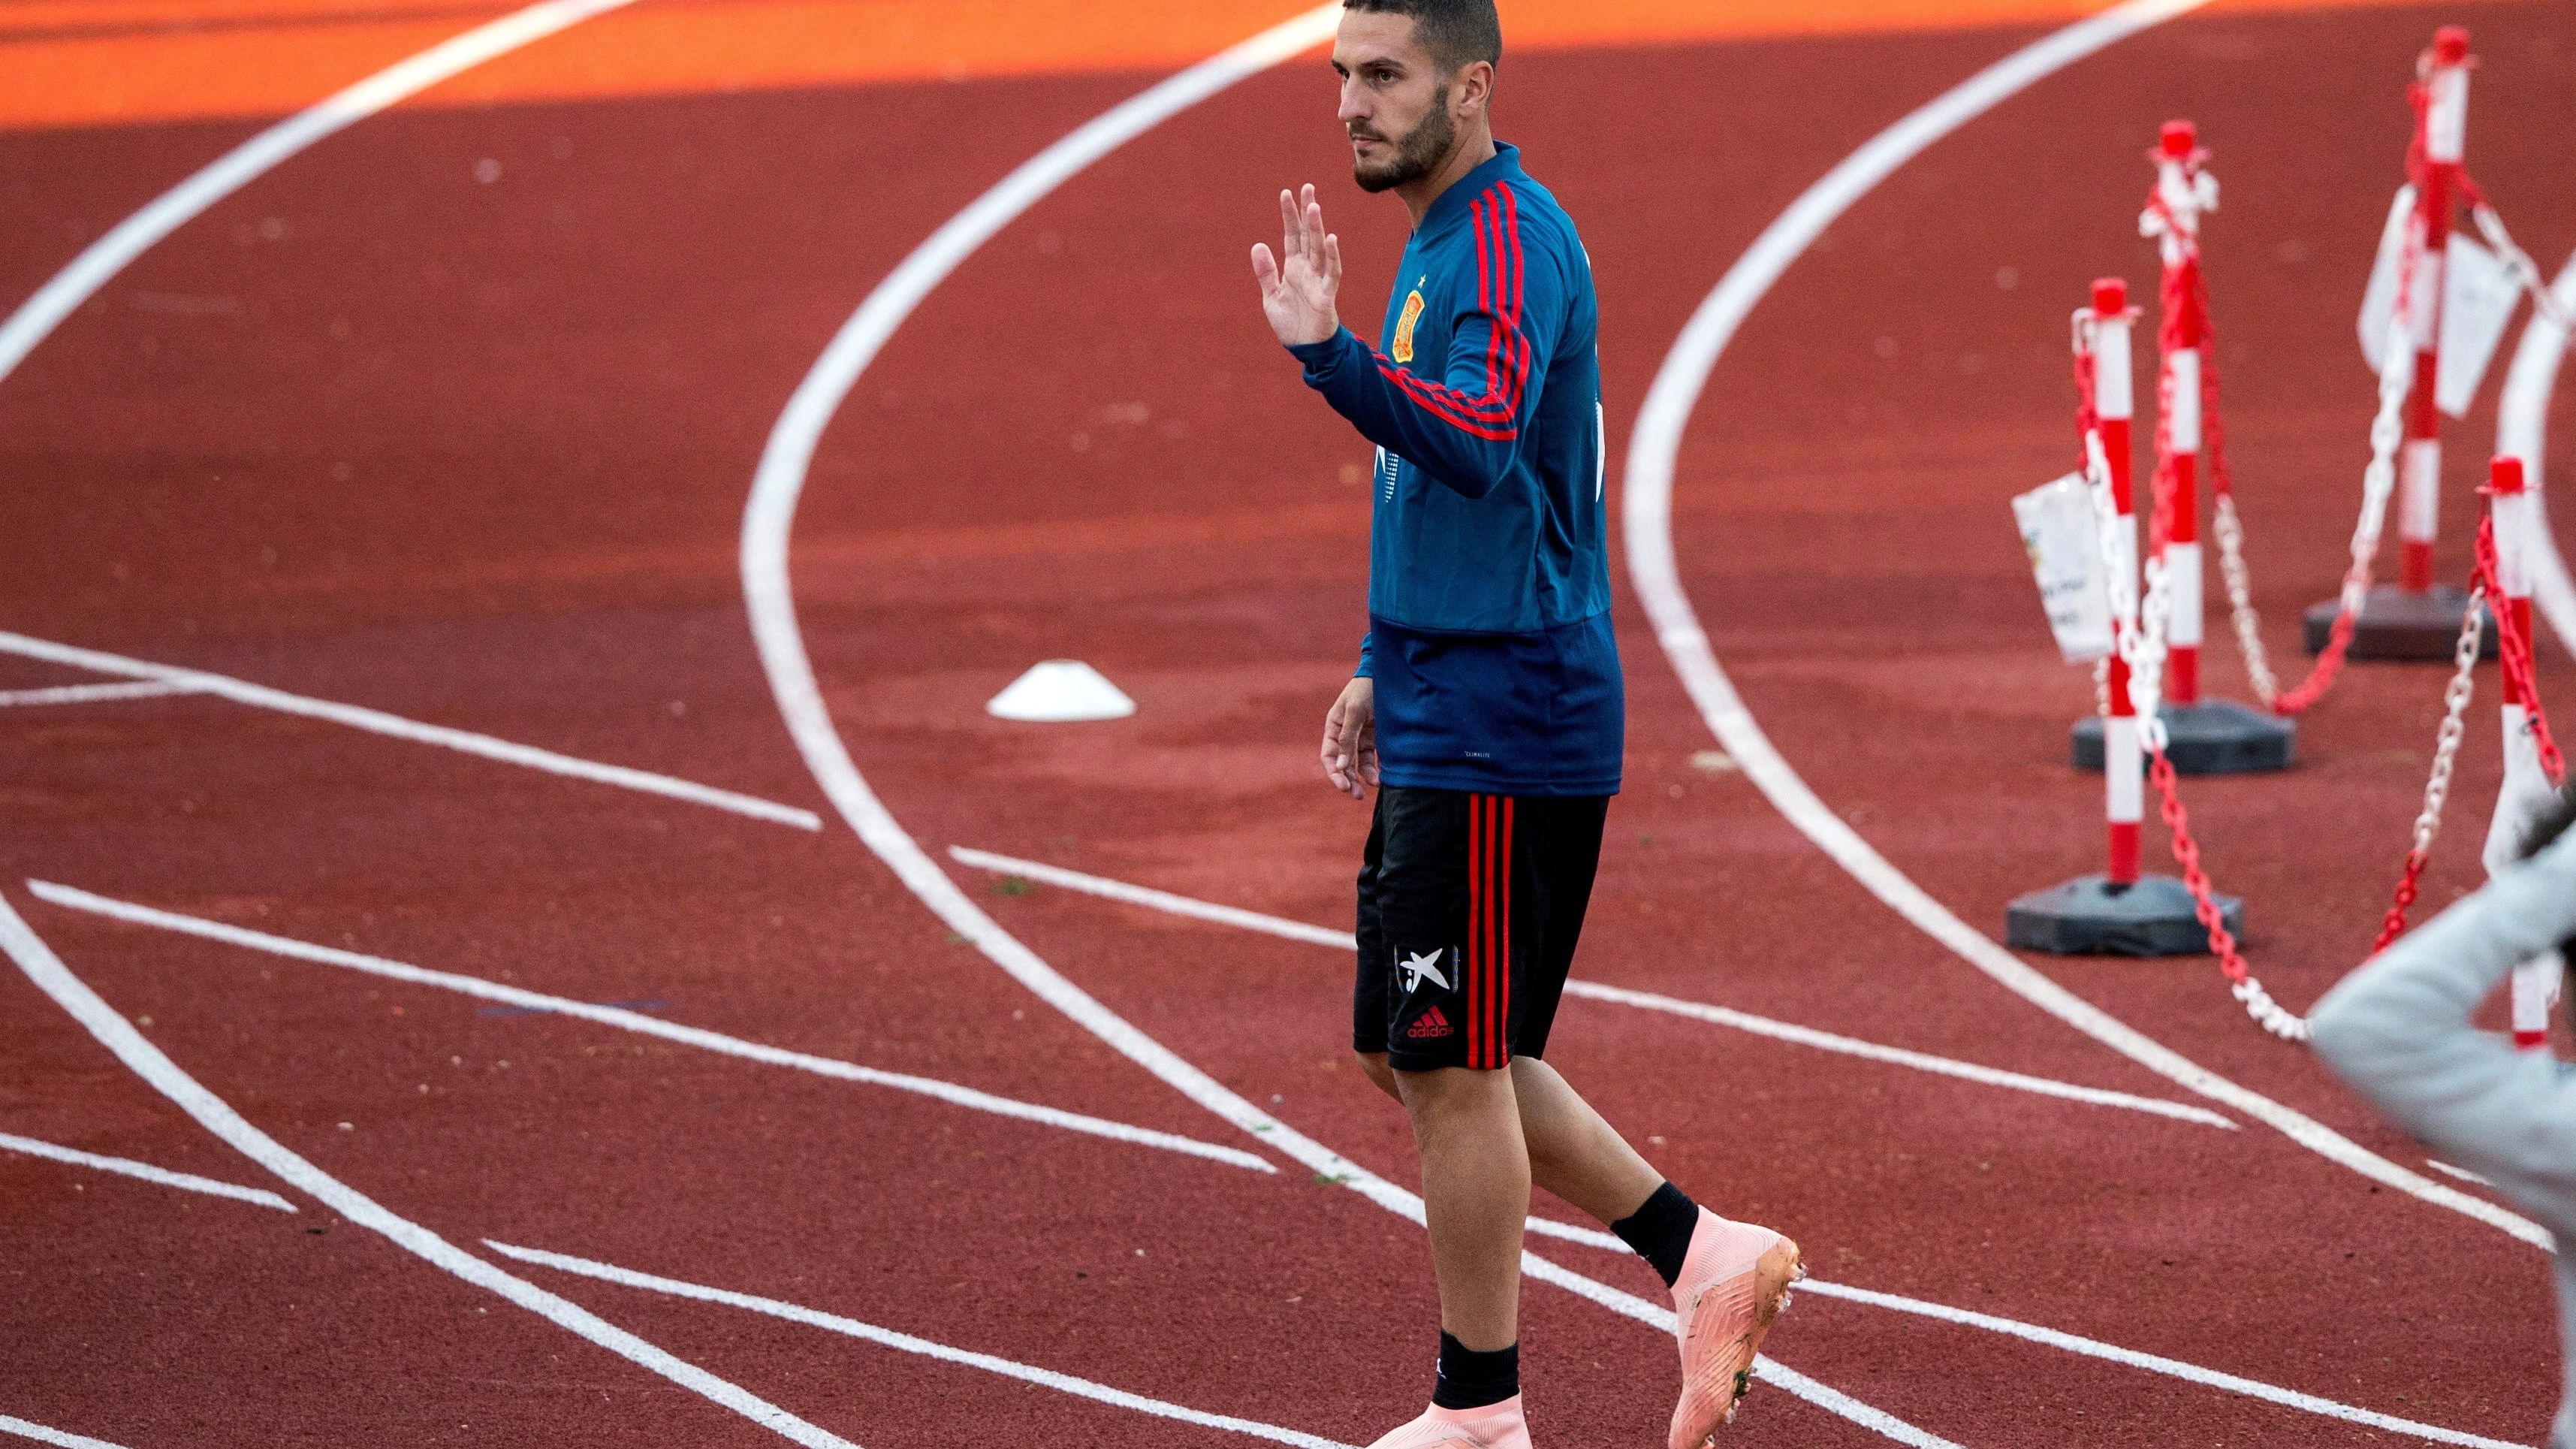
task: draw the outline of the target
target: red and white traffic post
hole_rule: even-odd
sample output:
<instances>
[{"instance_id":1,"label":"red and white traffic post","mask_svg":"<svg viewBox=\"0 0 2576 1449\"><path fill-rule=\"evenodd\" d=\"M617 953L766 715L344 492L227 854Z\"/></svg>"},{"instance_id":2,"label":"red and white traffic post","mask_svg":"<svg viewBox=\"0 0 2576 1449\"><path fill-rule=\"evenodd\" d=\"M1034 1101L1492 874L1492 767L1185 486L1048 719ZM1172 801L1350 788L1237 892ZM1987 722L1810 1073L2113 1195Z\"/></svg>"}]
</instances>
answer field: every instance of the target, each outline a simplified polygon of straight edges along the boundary
<instances>
[{"instance_id":1,"label":"red and white traffic post","mask_svg":"<svg viewBox=\"0 0 2576 1449\"><path fill-rule=\"evenodd\" d=\"M2134 590L2139 573L2132 437L2134 406L2132 326L2136 315L2129 306L2124 280L2110 277L2094 282L2091 320L2093 407L2117 521L2104 567ZM2131 688L2131 670L2116 647L2108 661L2108 707L2104 743L2109 850L2108 881L2115 887L2135 886L2141 875L2145 756ZM2137 622L2114 617L2115 639Z\"/></svg>"},{"instance_id":2,"label":"red and white traffic post","mask_svg":"<svg viewBox=\"0 0 2576 1449\"><path fill-rule=\"evenodd\" d=\"M2169 532L2158 551L2170 580L2172 610L2168 626L2169 651L2163 696L2173 706L2185 709L2200 703L2200 652L2204 641L2203 562L2199 526L2205 321L2201 311L2199 221L2215 198L2215 187L2197 165L2201 157L2193 124L2179 120L2164 125L2157 160L2158 180L2146 226L2158 239L2163 270L2160 385L2162 465L2170 469L2175 498Z\"/></svg>"},{"instance_id":3,"label":"red and white traffic post","mask_svg":"<svg viewBox=\"0 0 2576 1449\"><path fill-rule=\"evenodd\" d=\"M2409 309L2416 365L2406 409L2400 480L2401 588L2410 595L2429 596L2435 584L2434 548L2439 534L2441 458L2438 399L2440 325L2447 246L2463 167L2470 66L2468 32L2459 26L2440 28L2424 63L2424 102L2419 143L2423 154L2412 225L2421 238Z\"/></svg>"},{"instance_id":4,"label":"red and white traffic post","mask_svg":"<svg viewBox=\"0 0 2576 1449\"><path fill-rule=\"evenodd\" d=\"M2155 495L2151 541L2168 586L2167 651L2161 714L2169 734L2167 756L2180 774L2228 774L2288 769L2295 758L2295 727L2289 720L2205 694L2202 661L2205 633L2205 567L2202 528L2203 494L2215 495L2224 568L2240 646L2258 693L2272 687L2242 556L2242 540L2225 461L2215 348L2202 251L2202 221L2218 207L2219 189L2190 121L2167 122L2153 154L2157 180L2139 220L2139 233L2158 242L2161 268Z\"/></svg>"},{"instance_id":5,"label":"red and white traffic post","mask_svg":"<svg viewBox=\"0 0 2576 1449\"><path fill-rule=\"evenodd\" d=\"M2519 858L2524 835L2553 796L2535 723L2541 712L2522 670L2508 664L2503 673L2501 717L2505 774L2484 855L2491 873L2509 869ZM2503 456L2493 459L2488 492L2496 555L2495 576L2497 621L2519 652L2528 650L2534 618L2530 556L2540 519L2519 458ZM2547 1045L2549 1010L2558 995L2564 967L2554 953L2519 966L2511 979L2512 1036L2518 1048L2537 1051Z\"/></svg>"},{"instance_id":6,"label":"red and white traffic post","mask_svg":"<svg viewBox=\"0 0 2576 1449\"><path fill-rule=\"evenodd\" d=\"M2219 950L2248 1007L2278 1031L2297 1029L2245 975L2231 943L2243 924L2243 901L2211 893L2178 798L2171 795L2174 774L2169 755L2156 754L2154 772L2185 879L2144 872L2142 834L2151 743L2165 734L2159 700L2167 603L2160 570L2152 596L2141 599L2134 450L2133 328L2137 316L2122 280L2108 277L2093 285L2091 305L2073 313L2081 434L2098 547L2111 629L2098 712L2084 723L2099 727L2108 832L2108 870L2011 901L2005 918L2009 946L2058 954L2181 955ZM2051 587L2045 547L2025 523L2046 597Z\"/></svg>"}]
</instances>

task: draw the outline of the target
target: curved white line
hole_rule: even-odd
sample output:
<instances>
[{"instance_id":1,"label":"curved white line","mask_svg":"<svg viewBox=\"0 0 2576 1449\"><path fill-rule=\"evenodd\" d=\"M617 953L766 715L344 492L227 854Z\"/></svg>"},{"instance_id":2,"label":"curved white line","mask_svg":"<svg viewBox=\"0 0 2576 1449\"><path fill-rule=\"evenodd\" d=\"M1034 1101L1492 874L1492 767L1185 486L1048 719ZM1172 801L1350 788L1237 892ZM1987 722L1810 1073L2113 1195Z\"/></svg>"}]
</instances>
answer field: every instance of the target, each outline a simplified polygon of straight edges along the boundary
<instances>
[{"instance_id":1,"label":"curved white line","mask_svg":"<svg viewBox=\"0 0 2576 1449\"><path fill-rule=\"evenodd\" d=\"M838 407L868 363L933 288L1002 227L1100 157L1183 109L1331 38L1341 6L1335 0L1175 75L1080 127L1028 161L935 232L874 290L821 355L772 428L746 507L741 556L746 602L755 641L783 720L823 791L863 841L929 909L1026 988L1205 1109L1270 1143L1326 1180L1339 1183L1419 1225L1425 1221L1421 1200L1265 1113L1124 1020L1045 963L971 901L892 816L865 781L834 727L797 625L789 573L789 547L794 517L815 448ZM1949 1443L1766 1358L1757 1361L1757 1377L1886 1437L1920 1449L1941 1449ZM1522 1271L1666 1332L1675 1328L1671 1311L1525 1252Z\"/></svg>"},{"instance_id":2,"label":"curved white line","mask_svg":"<svg viewBox=\"0 0 2576 1449\"><path fill-rule=\"evenodd\" d=\"M1071 1375L944 1344L793 1303L695 1284L571 1256L485 1240L484 1246L507 1258L640 1290L738 1308L821 1329L902 1352L980 1370L1151 1416L1309 1449L1355 1449L1337 1441L1265 1423L1194 1409L1122 1390Z\"/></svg>"},{"instance_id":3,"label":"curved white line","mask_svg":"<svg viewBox=\"0 0 2576 1449\"><path fill-rule=\"evenodd\" d=\"M320 720L371 733L439 747L493 761L651 794L817 832L823 824L814 812L639 769L600 763L454 728L423 723L378 710L307 697L210 672L165 665L0 630L0 653L160 683L177 693L210 694L247 706Z\"/></svg>"},{"instance_id":4,"label":"curved white line","mask_svg":"<svg viewBox=\"0 0 2576 1449\"><path fill-rule=\"evenodd\" d=\"M2384 1414L2315 1395L2021 1321L1906 1296L1853 1287L1809 1277L1800 1281L1797 1292L1852 1302L1990 1332L2319 1415L2387 1429L2436 1442L2477 1446L2481 1449L2524 1449L2518 1445ZM1591 1244L1615 1252L1631 1252L1618 1238L1532 1218L1532 1230L1557 1229L1574 1241L1608 1240Z\"/></svg>"},{"instance_id":5,"label":"curved white line","mask_svg":"<svg viewBox=\"0 0 2576 1449\"><path fill-rule=\"evenodd\" d=\"M1782 814L1876 897L1998 983L2108 1047L2177 1083L2270 1124L2303 1146L2376 1181L2472 1217L2543 1249L2553 1249L2551 1234L2535 1222L2396 1165L2296 1111L2196 1065L2052 981L1970 926L1900 872L1820 800L1771 742L1722 670L1679 579L1670 527L1673 474L1683 432L1720 354L1755 305L1830 224L1896 169L1962 125L2045 76L2132 34L2199 7L2207 0L2133 0L2047 37L1978 74L1880 133L1802 194L1733 265L1688 323L1655 378L1632 436L1624 493L1625 540L1631 577L1666 654L1711 731Z\"/></svg>"},{"instance_id":6,"label":"curved white line","mask_svg":"<svg viewBox=\"0 0 2576 1449\"><path fill-rule=\"evenodd\" d=\"M110 1442L64 1432L5 1415L0 1415L0 1432L67 1449L124 1449Z\"/></svg>"},{"instance_id":7,"label":"curved white line","mask_svg":"<svg viewBox=\"0 0 2576 1449\"><path fill-rule=\"evenodd\" d=\"M138 257L192 219L308 147L419 92L485 62L627 4L633 0L545 0L457 36L395 64L266 129L197 172L92 243L0 325L0 379L5 379L54 329Z\"/></svg>"},{"instance_id":8,"label":"curved white line","mask_svg":"<svg viewBox=\"0 0 2576 1449\"><path fill-rule=\"evenodd\" d=\"M1799 1291L1975 1328L2173 1378L2321 1416L2382 1429L2435 1442L2485 1449L2524 1449L2512 1443L2388 1415L2255 1380L2015 1320L1891 1294L1810 1280L1800 1284Z\"/></svg>"},{"instance_id":9,"label":"curved white line","mask_svg":"<svg viewBox=\"0 0 2576 1449\"><path fill-rule=\"evenodd\" d=\"M1852 1038L1713 1005L1571 979L1563 987L1567 995L1662 1012L1809 1047L1994 1086L2095 1105L2116 1107L2231 1130L2238 1125L2222 1115L2185 1104L2066 1083ZM964 864L1169 913L1344 950L1356 950L1354 935L1044 864L961 847L951 847L950 856Z\"/></svg>"},{"instance_id":10,"label":"curved white line","mask_svg":"<svg viewBox=\"0 0 2576 1449\"><path fill-rule=\"evenodd\" d=\"M2570 341L2568 331L2535 310L2525 329L2504 384L2499 405L2497 454L2517 457L2524 463L2528 485L2536 496L2540 540L2530 553L2534 600L2565 648L2576 653L2576 587L2546 517L2546 492L2542 485L2547 413L2559 368ZM2563 312L2576 313L2576 256L2572 256L2551 288Z\"/></svg>"},{"instance_id":11,"label":"curved white line","mask_svg":"<svg viewBox=\"0 0 2576 1449\"><path fill-rule=\"evenodd\" d=\"M0 897L0 946L29 978L132 1071L215 1135L285 1182L330 1207L345 1220L383 1236L399 1248L538 1315L608 1351L810 1449L857 1449L851 1444L603 1320L572 1303L466 1253L420 1225L400 1217L319 1169L252 1125L163 1054L74 975L4 899Z\"/></svg>"},{"instance_id":12,"label":"curved white line","mask_svg":"<svg viewBox=\"0 0 2576 1449\"><path fill-rule=\"evenodd\" d=\"M131 1160L86 1152L0 1132L0 1150L121 1175L189 1191L236 1200L291 1213L299 1211L292 1203L275 1193L165 1169Z\"/></svg>"},{"instance_id":13,"label":"curved white line","mask_svg":"<svg viewBox=\"0 0 2576 1449\"><path fill-rule=\"evenodd\" d=\"M1199 1140L1005 1097L937 1079L887 1071L740 1039L617 1007L603 1006L147 907L48 882L31 879L25 883L36 897L61 907L285 957L339 967L410 984L434 987L534 1011L568 1016L717 1053L845 1081L912 1092L962 1107L1069 1131L1195 1156L1258 1172L1276 1173L1275 1166L1254 1154Z\"/></svg>"}]
</instances>

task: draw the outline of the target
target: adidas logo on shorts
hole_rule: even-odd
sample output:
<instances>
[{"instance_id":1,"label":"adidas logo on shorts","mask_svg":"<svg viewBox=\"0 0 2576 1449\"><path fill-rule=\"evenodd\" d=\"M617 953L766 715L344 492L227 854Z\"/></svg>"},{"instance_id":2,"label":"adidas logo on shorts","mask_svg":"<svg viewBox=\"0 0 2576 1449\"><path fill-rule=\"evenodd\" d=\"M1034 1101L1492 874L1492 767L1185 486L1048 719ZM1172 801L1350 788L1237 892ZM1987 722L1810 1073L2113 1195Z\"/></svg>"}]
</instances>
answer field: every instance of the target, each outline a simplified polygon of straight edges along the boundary
<instances>
[{"instance_id":1,"label":"adidas logo on shorts","mask_svg":"<svg viewBox=\"0 0 2576 1449\"><path fill-rule=\"evenodd\" d=\"M1454 1028L1435 1003L1406 1032L1406 1037L1415 1040L1425 1040L1446 1037L1454 1034Z\"/></svg>"}]
</instances>

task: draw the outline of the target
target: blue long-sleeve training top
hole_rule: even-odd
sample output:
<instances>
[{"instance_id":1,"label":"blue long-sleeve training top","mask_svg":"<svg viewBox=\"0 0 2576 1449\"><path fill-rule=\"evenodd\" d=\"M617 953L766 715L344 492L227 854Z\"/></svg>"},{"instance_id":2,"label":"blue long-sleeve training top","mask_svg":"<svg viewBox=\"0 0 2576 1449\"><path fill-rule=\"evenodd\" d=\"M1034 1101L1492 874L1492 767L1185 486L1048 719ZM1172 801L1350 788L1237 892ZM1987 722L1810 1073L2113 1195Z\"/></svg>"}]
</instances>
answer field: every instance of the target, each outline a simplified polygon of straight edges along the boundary
<instances>
[{"instance_id":1,"label":"blue long-sleeve training top","mask_svg":"<svg viewBox=\"0 0 2576 1449\"><path fill-rule=\"evenodd\" d=\"M1598 311L1589 260L1568 214L1521 169L1518 148L1505 146L1434 200L1408 244L1378 350L1344 329L1322 343L1292 347L1308 383L1380 450L1373 492L1369 619L1358 674L1373 678L1381 778L1390 785L1516 795L1603 796L1619 790L1624 737L1624 692L1610 613L1603 420L1597 351Z\"/></svg>"}]
</instances>

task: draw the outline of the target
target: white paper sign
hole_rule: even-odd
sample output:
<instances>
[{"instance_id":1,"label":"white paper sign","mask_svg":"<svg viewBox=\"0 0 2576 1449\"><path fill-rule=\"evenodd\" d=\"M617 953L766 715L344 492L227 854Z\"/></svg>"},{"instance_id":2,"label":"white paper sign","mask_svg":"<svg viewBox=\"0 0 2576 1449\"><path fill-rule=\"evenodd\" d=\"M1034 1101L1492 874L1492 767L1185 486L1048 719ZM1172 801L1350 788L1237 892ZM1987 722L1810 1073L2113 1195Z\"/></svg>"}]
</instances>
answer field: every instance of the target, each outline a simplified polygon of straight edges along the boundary
<instances>
[{"instance_id":1,"label":"white paper sign","mask_svg":"<svg viewBox=\"0 0 2576 1449\"><path fill-rule=\"evenodd\" d=\"M2392 322L2405 237L2416 202L2416 192L2410 184L2399 189L2388 214L2358 320L2358 333L2364 358L2375 375L2383 370L2382 356Z\"/></svg>"},{"instance_id":2,"label":"white paper sign","mask_svg":"<svg viewBox=\"0 0 2576 1449\"><path fill-rule=\"evenodd\" d=\"M2501 339L2520 301L2521 288L2494 253L2465 235L2453 235L2447 244L2436 403L2442 412L2456 419L2467 414Z\"/></svg>"},{"instance_id":3,"label":"white paper sign","mask_svg":"<svg viewBox=\"0 0 2576 1449\"><path fill-rule=\"evenodd\" d=\"M2064 657L2069 663L2087 663L2108 656L2114 649L2106 570L2101 557L2100 534L2088 485L2082 475L2070 474L2011 501L2031 561L2049 622Z\"/></svg>"},{"instance_id":4,"label":"white paper sign","mask_svg":"<svg viewBox=\"0 0 2576 1449\"><path fill-rule=\"evenodd\" d=\"M2436 275L2441 285L2437 406L2450 417L2461 418L2469 409L2519 301L2519 287L2494 253L2467 235L2450 235L2441 265L2418 262L2412 315L2420 318ZM2364 357L2375 373L2381 371L2396 299L2398 275L2417 197L2412 185L2399 189L2388 214L2358 320L2358 334Z\"/></svg>"}]
</instances>

